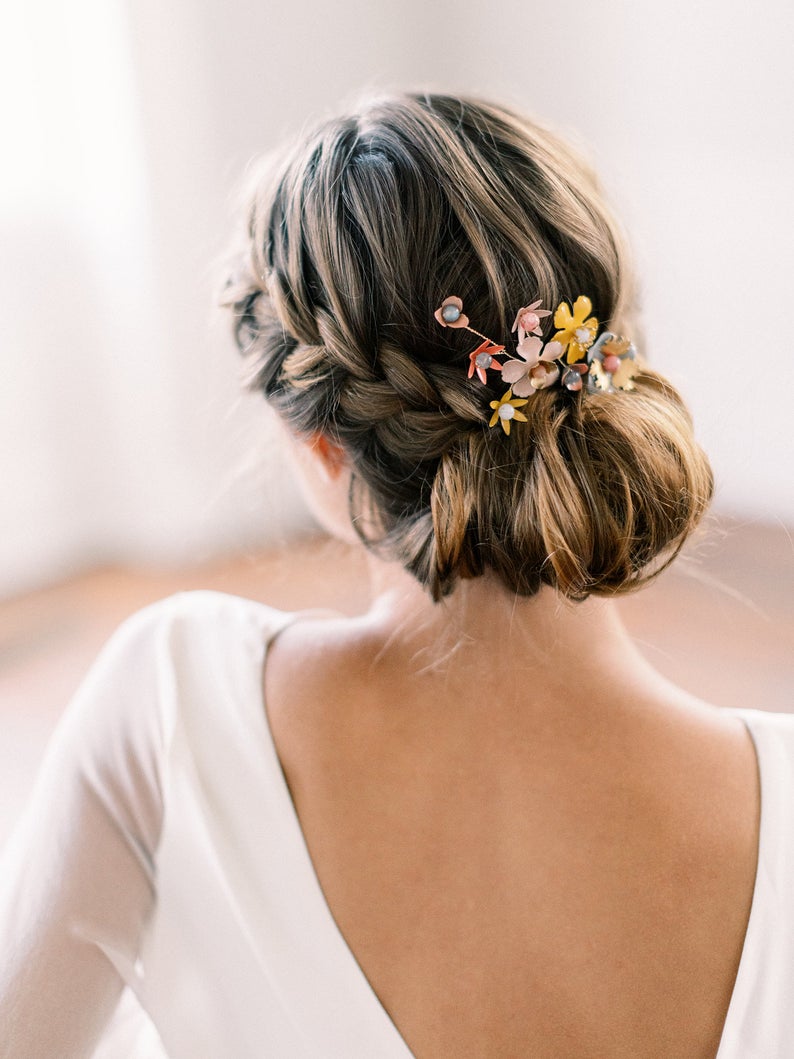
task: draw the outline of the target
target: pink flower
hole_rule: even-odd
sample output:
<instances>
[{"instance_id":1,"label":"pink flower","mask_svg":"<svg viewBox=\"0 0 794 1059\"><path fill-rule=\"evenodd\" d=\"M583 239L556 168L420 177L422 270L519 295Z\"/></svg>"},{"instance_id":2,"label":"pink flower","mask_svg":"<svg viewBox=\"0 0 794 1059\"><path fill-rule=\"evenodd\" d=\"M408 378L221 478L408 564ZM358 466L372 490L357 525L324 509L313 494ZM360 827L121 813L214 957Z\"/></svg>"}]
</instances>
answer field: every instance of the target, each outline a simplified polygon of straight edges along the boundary
<instances>
[{"instance_id":1,"label":"pink flower","mask_svg":"<svg viewBox=\"0 0 794 1059\"><path fill-rule=\"evenodd\" d=\"M494 359L494 354L503 352L505 347L491 343L490 340L486 340L476 349L470 353L470 363L467 376L472 379L475 369L482 384L487 384L487 377L486 372L489 368L500 371L502 370L502 364Z\"/></svg>"},{"instance_id":2,"label":"pink flower","mask_svg":"<svg viewBox=\"0 0 794 1059\"><path fill-rule=\"evenodd\" d=\"M519 309L511 331L517 331L518 343L522 343L527 334L541 335L540 322L541 318L551 315L551 310L540 309L541 298L529 305Z\"/></svg>"},{"instance_id":3,"label":"pink flower","mask_svg":"<svg viewBox=\"0 0 794 1059\"><path fill-rule=\"evenodd\" d=\"M556 382L560 374L559 367L553 362L563 354L562 346L557 342L549 342L544 347L541 339L533 336L526 336L518 345L516 351L522 359L509 359L502 366L502 378L511 385L513 393L520 397L530 397L536 390L549 387Z\"/></svg>"},{"instance_id":4,"label":"pink flower","mask_svg":"<svg viewBox=\"0 0 794 1059\"><path fill-rule=\"evenodd\" d=\"M434 315L439 324L444 327L461 328L467 328L470 320L462 312L463 306L462 299L455 297L447 297L439 308L435 311Z\"/></svg>"}]
</instances>

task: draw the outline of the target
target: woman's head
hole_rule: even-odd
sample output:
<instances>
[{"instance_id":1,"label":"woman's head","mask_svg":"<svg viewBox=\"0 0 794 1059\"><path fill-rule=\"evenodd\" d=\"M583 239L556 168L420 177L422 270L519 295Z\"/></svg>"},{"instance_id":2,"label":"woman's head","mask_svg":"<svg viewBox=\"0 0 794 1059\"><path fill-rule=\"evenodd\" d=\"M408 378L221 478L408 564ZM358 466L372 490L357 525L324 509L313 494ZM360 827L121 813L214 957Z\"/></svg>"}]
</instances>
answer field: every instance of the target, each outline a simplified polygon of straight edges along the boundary
<instances>
[{"instance_id":1,"label":"woman's head","mask_svg":"<svg viewBox=\"0 0 794 1059\"><path fill-rule=\"evenodd\" d=\"M645 581L672 559L709 505L713 478L679 394L660 375L644 367L631 392L592 393L554 388L535 393L509 436L488 427L489 402L502 396L505 384L466 378L473 337L463 329L440 328L433 314L449 294L460 296L476 329L506 345L517 308L540 298L547 308L586 293L601 324L637 338L633 286L620 236L589 167L549 131L503 107L468 98L408 93L375 99L350 114L324 123L277 159L254 196L249 217L250 252L228 299L235 309L237 342L252 364L251 380L299 437L324 436L346 453L352 470L350 498L352 524L369 547L403 564L438 600L463 579L490 571L519 594L531 595L547 583L572 599L625 592Z\"/></svg>"}]
</instances>

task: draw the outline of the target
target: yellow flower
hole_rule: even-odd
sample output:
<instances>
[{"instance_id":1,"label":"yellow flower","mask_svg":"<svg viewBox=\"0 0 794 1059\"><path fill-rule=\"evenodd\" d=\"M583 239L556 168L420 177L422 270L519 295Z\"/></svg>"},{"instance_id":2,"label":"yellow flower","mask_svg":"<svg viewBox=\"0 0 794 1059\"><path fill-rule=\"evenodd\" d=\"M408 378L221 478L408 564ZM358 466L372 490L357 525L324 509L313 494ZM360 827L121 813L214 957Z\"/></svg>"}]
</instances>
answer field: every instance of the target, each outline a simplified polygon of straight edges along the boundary
<instances>
[{"instance_id":1,"label":"yellow flower","mask_svg":"<svg viewBox=\"0 0 794 1059\"><path fill-rule=\"evenodd\" d=\"M508 389L500 400L490 402L490 407L495 410L488 425L493 428L499 421L506 435L510 435L511 420L516 419L523 422L527 422L527 417L517 409L527 404L529 399L513 399L512 390Z\"/></svg>"},{"instance_id":2,"label":"yellow flower","mask_svg":"<svg viewBox=\"0 0 794 1059\"><path fill-rule=\"evenodd\" d=\"M561 303L556 310L554 318L554 326L559 329L552 338L563 346L563 350L567 350L566 359L569 365L585 357L587 350L594 340L599 324L598 319L590 315L593 306L587 296L579 296L574 304L572 313L566 302Z\"/></svg>"}]
</instances>

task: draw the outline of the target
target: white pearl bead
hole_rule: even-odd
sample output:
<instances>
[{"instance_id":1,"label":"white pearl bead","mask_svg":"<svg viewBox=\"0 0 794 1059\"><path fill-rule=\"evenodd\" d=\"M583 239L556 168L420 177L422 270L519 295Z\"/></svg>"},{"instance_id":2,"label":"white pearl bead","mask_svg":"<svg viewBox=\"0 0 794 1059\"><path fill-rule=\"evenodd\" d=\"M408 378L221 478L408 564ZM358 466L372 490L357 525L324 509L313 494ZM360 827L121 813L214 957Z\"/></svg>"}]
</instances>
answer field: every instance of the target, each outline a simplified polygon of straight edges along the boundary
<instances>
[{"instance_id":1,"label":"white pearl bead","mask_svg":"<svg viewBox=\"0 0 794 1059\"><path fill-rule=\"evenodd\" d=\"M461 315L461 311L456 305L447 305L442 310L441 314L444 320L448 323L452 323L457 321Z\"/></svg>"},{"instance_id":2,"label":"white pearl bead","mask_svg":"<svg viewBox=\"0 0 794 1059\"><path fill-rule=\"evenodd\" d=\"M499 412L499 417L504 420L510 420L514 417L515 411L514 407L509 404L500 405Z\"/></svg>"},{"instance_id":3,"label":"white pearl bead","mask_svg":"<svg viewBox=\"0 0 794 1059\"><path fill-rule=\"evenodd\" d=\"M475 362L477 367L486 368L490 367L492 359L491 355L487 353L480 353L476 358Z\"/></svg>"}]
</instances>

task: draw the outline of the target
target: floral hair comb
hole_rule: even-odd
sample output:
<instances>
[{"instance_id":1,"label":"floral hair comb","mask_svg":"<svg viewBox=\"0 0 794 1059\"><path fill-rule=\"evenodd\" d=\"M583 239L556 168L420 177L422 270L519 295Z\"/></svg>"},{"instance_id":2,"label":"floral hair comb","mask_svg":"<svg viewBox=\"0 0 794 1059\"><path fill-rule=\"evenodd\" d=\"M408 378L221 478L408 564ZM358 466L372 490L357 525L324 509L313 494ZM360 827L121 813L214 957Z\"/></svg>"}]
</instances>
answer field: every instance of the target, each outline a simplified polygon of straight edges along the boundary
<instances>
[{"instance_id":1,"label":"floral hair comb","mask_svg":"<svg viewBox=\"0 0 794 1059\"><path fill-rule=\"evenodd\" d=\"M517 333L515 356L503 361L496 360L497 356L506 356L506 347L496 343L470 326L460 297L447 297L433 315L441 326L466 329L484 341L469 356L468 378L476 376L486 385L488 369L498 371L509 387L499 400L489 402L493 412L489 422L490 428L500 423L506 435L510 434L511 420L527 421L526 415L520 410L538 390L548 388L558 382L569 391L581 391L586 375L588 393L635 389L633 380L639 370L636 349L629 339L605 330L597 337L600 322L592 313L592 304L587 296L578 296L571 309L567 302L561 302L554 313L553 322L556 332L544 345L540 320L552 315L551 310L541 308L539 299L519 309L511 330Z\"/></svg>"}]
</instances>

